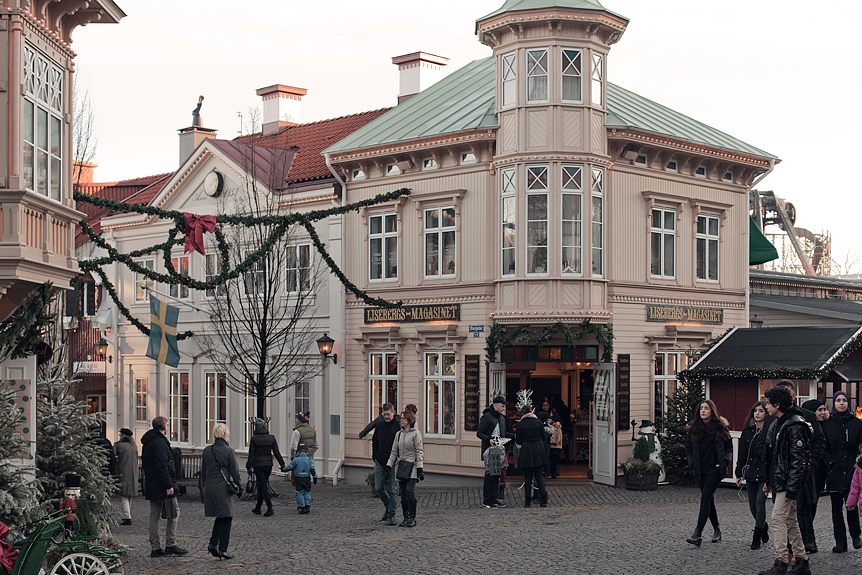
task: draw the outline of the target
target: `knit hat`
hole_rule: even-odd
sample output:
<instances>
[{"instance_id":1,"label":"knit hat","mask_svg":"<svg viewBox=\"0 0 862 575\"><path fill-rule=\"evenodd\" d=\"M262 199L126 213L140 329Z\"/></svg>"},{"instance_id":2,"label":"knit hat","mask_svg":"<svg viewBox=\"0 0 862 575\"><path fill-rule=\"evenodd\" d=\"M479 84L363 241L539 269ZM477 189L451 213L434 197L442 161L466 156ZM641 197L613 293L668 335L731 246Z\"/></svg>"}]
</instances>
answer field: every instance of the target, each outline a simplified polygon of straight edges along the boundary
<instances>
[{"instance_id":1,"label":"knit hat","mask_svg":"<svg viewBox=\"0 0 862 575\"><path fill-rule=\"evenodd\" d=\"M268 426L265 420L260 418L255 418L254 423L255 427L255 431L259 431L261 430L266 431Z\"/></svg>"},{"instance_id":2,"label":"knit hat","mask_svg":"<svg viewBox=\"0 0 862 575\"><path fill-rule=\"evenodd\" d=\"M307 444L303 443L299 443L297 447L297 453L302 452L308 452Z\"/></svg>"},{"instance_id":3,"label":"knit hat","mask_svg":"<svg viewBox=\"0 0 862 575\"><path fill-rule=\"evenodd\" d=\"M839 390L834 393L833 398L833 403L831 411L832 416L837 416L839 412L835 409L835 400L840 396L844 396L844 397L848 404L848 409L844 413L850 413L849 404L849 398L847 394L843 391Z\"/></svg>"},{"instance_id":4,"label":"knit hat","mask_svg":"<svg viewBox=\"0 0 862 575\"><path fill-rule=\"evenodd\" d=\"M301 411L296 414L296 419L300 421L302 423L308 423L309 421L309 416L307 412L303 412Z\"/></svg>"},{"instance_id":5,"label":"knit hat","mask_svg":"<svg viewBox=\"0 0 862 575\"><path fill-rule=\"evenodd\" d=\"M495 403L505 404L507 403L505 397L501 395L500 395L493 397L492 403L497 404Z\"/></svg>"},{"instance_id":6,"label":"knit hat","mask_svg":"<svg viewBox=\"0 0 862 575\"><path fill-rule=\"evenodd\" d=\"M120 434L125 436L129 436L129 437L133 436L133 432L130 429L126 428L121 428L119 431Z\"/></svg>"},{"instance_id":7,"label":"knit hat","mask_svg":"<svg viewBox=\"0 0 862 575\"><path fill-rule=\"evenodd\" d=\"M825 404L824 402L817 399L811 399L804 402L801 406L804 409L808 410L812 412L816 412L816 411L820 406Z\"/></svg>"}]
</instances>

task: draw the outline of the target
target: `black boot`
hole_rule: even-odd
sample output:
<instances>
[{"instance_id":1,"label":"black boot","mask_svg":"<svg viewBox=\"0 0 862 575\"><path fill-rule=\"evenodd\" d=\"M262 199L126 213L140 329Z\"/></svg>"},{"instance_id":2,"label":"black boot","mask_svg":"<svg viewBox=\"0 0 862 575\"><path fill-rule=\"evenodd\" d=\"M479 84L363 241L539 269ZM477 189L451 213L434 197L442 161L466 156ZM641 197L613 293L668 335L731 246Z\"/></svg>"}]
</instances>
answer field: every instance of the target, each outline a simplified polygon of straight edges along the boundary
<instances>
[{"instance_id":1,"label":"black boot","mask_svg":"<svg viewBox=\"0 0 862 575\"><path fill-rule=\"evenodd\" d=\"M755 550L760 548L761 544L761 539L763 528L755 528L754 531L751 544L749 549Z\"/></svg>"},{"instance_id":2,"label":"black boot","mask_svg":"<svg viewBox=\"0 0 862 575\"><path fill-rule=\"evenodd\" d=\"M804 541L804 547L807 554L817 553L818 549L816 543L816 538L813 532L809 530L808 536Z\"/></svg>"},{"instance_id":3,"label":"black boot","mask_svg":"<svg viewBox=\"0 0 862 575\"><path fill-rule=\"evenodd\" d=\"M532 495L532 487L529 482L525 482L524 490L525 502L524 507L528 509L531 505Z\"/></svg>"},{"instance_id":4,"label":"black boot","mask_svg":"<svg viewBox=\"0 0 862 575\"><path fill-rule=\"evenodd\" d=\"M414 527L416 524L415 520L416 514L416 506L417 502L415 500L408 503L409 513L410 514L407 520L405 527Z\"/></svg>"},{"instance_id":5,"label":"black boot","mask_svg":"<svg viewBox=\"0 0 862 575\"><path fill-rule=\"evenodd\" d=\"M406 527L410 517L410 507L409 503L406 499L402 497L402 504L403 520L398 527Z\"/></svg>"},{"instance_id":6,"label":"black boot","mask_svg":"<svg viewBox=\"0 0 862 575\"><path fill-rule=\"evenodd\" d=\"M686 542L694 545L700 548L702 541L702 529L696 528L693 533L690 537L686 539Z\"/></svg>"},{"instance_id":7,"label":"black boot","mask_svg":"<svg viewBox=\"0 0 862 575\"><path fill-rule=\"evenodd\" d=\"M505 484L499 486L498 504L499 503L505 504L505 488L506 488Z\"/></svg>"},{"instance_id":8,"label":"black boot","mask_svg":"<svg viewBox=\"0 0 862 575\"><path fill-rule=\"evenodd\" d=\"M761 539L762 543L768 543L769 541L768 527L768 523L765 522L763 528Z\"/></svg>"},{"instance_id":9,"label":"black boot","mask_svg":"<svg viewBox=\"0 0 862 575\"><path fill-rule=\"evenodd\" d=\"M720 542L722 538L720 528L717 526L714 527L714 533L711 542L714 543Z\"/></svg>"},{"instance_id":10,"label":"black boot","mask_svg":"<svg viewBox=\"0 0 862 575\"><path fill-rule=\"evenodd\" d=\"M545 494L540 494L540 507L547 507L548 505L548 497L547 493L543 493Z\"/></svg>"}]
</instances>

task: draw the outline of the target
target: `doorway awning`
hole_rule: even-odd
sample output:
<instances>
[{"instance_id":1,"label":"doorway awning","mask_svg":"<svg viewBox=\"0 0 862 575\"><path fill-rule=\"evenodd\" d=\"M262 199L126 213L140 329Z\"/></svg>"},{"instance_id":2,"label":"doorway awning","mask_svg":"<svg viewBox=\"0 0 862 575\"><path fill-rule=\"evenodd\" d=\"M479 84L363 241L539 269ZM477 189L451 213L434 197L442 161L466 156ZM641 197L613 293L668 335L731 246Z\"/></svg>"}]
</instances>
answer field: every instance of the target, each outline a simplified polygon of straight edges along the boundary
<instances>
[{"instance_id":1,"label":"doorway awning","mask_svg":"<svg viewBox=\"0 0 862 575\"><path fill-rule=\"evenodd\" d=\"M776 247L769 242L750 215L749 222L749 265L759 265L779 258Z\"/></svg>"}]
</instances>

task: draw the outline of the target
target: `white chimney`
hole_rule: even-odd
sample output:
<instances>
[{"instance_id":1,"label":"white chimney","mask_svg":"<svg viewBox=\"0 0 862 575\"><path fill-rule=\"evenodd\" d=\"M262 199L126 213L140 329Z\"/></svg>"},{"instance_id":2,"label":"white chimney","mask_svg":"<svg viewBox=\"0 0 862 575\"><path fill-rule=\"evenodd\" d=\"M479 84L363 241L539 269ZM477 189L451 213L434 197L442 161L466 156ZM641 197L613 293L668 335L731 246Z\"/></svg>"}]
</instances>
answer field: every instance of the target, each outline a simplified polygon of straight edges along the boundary
<instances>
[{"instance_id":1,"label":"white chimney","mask_svg":"<svg viewBox=\"0 0 862 575\"><path fill-rule=\"evenodd\" d=\"M308 93L306 89L277 84L256 90L256 94L262 97L263 107L262 132L264 135L272 133L285 126L301 123L301 98Z\"/></svg>"},{"instance_id":2,"label":"white chimney","mask_svg":"<svg viewBox=\"0 0 862 575\"><path fill-rule=\"evenodd\" d=\"M397 65L399 70L399 84L398 105L443 78L442 68L448 64L449 58L437 56L423 52L416 52L392 58L393 64Z\"/></svg>"}]
</instances>

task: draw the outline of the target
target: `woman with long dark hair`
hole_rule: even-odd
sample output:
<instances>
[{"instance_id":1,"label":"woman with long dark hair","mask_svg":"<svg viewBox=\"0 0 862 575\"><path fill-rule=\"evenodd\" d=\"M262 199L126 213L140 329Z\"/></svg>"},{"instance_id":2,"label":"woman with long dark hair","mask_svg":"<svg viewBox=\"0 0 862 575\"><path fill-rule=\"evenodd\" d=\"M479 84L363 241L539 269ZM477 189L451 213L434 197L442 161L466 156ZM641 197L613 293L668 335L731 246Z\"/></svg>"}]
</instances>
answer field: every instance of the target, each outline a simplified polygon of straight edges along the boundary
<instances>
[{"instance_id":1,"label":"woman with long dark hair","mask_svg":"<svg viewBox=\"0 0 862 575\"><path fill-rule=\"evenodd\" d=\"M708 399L701 402L693 419L688 425L689 432L686 441L687 461L693 472L701 491L701 503L696 527L693 534L686 541L699 547L702 542L702 532L708 517L714 529L712 543L721 542L721 533L713 496L722 479L727 476L727 469L732 457L733 448L727 420L720 416L714 403Z\"/></svg>"},{"instance_id":2,"label":"woman with long dark hair","mask_svg":"<svg viewBox=\"0 0 862 575\"><path fill-rule=\"evenodd\" d=\"M739 442L739 451L735 470L737 487L745 479L751 515L755 518L755 526L750 549L759 549L761 541L765 543L769 541L765 505L767 496L763 488L767 480L765 431L764 421L767 414L764 401L756 401L752 407L744 423L742 432Z\"/></svg>"},{"instance_id":3,"label":"woman with long dark hair","mask_svg":"<svg viewBox=\"0 0 862 575\"><path fill-rule=\"evenodd\" d=\"M847 526L844 521L845 503L849 495L856 458L859 454L859 448L862 443L862 422L856 418L849 408L848 395L842 391L836 391L833 397L833 404L830 418L824 421L821 425L827 441L827 448L824 455L827 465L826 491L830 494L832 509L833 530L836 543L832 551L838 553L847 552L847 533L848 527L854 548L862 548L862 541L859 514L855 512L847 512Z\"/></svg>"}]
</instances>

